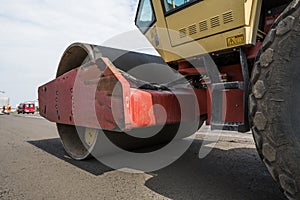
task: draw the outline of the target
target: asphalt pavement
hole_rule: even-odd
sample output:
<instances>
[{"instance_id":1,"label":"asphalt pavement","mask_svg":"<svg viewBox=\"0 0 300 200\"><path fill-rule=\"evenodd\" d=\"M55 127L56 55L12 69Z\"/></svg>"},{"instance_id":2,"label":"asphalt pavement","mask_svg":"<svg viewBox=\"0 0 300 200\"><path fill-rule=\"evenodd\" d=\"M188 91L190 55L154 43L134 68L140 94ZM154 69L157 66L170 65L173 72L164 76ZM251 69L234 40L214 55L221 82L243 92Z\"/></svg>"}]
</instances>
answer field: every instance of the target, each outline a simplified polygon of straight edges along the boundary
<instances>
[{"instance_id":1,"label":"asphalt pavement","mask_svg":"<svg viewBox=\"0 0 300 200\"><path fill-rule=\"evenodd\" d=\"M203 143L203 139L207 137L208 128L203 128L198 134L192 145L183 156L172 164L160 170L144 173L128 173L110 168L95 159L84 161L77 161L70 159L65 152L58 136L55 124L47 121L36 115L13 115L0 115L0 199L4 200L29 199L27 200L56 199L72 200L83 199L170 199L237 200L280 200L285 199L257 154L252 137L248 134L223 133L213 150L203 160L198 157L199 148Z\"/></svg>"}]
</instances>

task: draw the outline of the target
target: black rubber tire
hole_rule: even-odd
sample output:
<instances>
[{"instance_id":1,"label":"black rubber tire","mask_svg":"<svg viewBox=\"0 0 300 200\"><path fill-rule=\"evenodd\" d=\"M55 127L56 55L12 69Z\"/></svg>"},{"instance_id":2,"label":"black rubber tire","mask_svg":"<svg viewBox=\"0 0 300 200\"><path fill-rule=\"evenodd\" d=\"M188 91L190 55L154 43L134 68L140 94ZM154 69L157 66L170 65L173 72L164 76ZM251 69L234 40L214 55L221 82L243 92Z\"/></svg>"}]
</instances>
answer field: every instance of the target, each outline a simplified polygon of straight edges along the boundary
<instances>
[{"instance_id":1,"label":"black rubber tire","mask_svg":"<svg viewBox=\"0 0 300 200\"><path fill-rule=\"evenodd\" d=\"M299 85L300 76L300 0L294 0L277 20L264 42L253 70L251 80L251 88L252 92L250 96L249 111L253 134L259 154L266 165L269 171L289 199L300 199L300 114L300 83Z\"/></svg>"}]
</instances>

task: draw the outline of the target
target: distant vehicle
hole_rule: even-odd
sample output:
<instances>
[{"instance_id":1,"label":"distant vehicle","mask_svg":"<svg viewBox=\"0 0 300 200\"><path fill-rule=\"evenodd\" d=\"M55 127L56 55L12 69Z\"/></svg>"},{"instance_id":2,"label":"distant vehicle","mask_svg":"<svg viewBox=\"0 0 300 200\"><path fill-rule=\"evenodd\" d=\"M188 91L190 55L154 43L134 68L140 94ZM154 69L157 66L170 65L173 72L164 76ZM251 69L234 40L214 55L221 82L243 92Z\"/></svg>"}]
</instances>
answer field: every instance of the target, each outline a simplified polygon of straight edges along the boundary
<instances>
[{"instance_id":1,"label":"distant vehicle","mask_svg":"<svg viewBox=\"0 0 300 200\"><path fill-rule=\"evenodd\" d=\"M11 110L11 106L12 105L8 104L7 105L4 110L5 110L4 113L5 114L10 115Z\"/></svg>"},{"instance_id":2,"label":"distant vehicle","mask_svg":"<svg viewBox=\"0 0 300 200\"><path fill-rule=\"evenodd\" d=\"M22 113L23 114L27 113L26 114L32 113L33 115L35 112L35 104L30 102L25 102L27 103L22 103L18 106L17 111L18 114Z\"/></svg>"},{"instance_id":3,"label":"distant vehicle","mask_svg":"<svg viewBox=\"0 0 300 200\"><path fill-rule=\"evenodd\" d=\"M0 97L0 114L4 114L5 112L5 108L9 103L9 98L7 97Z\"/></svg>"}]
</instances>

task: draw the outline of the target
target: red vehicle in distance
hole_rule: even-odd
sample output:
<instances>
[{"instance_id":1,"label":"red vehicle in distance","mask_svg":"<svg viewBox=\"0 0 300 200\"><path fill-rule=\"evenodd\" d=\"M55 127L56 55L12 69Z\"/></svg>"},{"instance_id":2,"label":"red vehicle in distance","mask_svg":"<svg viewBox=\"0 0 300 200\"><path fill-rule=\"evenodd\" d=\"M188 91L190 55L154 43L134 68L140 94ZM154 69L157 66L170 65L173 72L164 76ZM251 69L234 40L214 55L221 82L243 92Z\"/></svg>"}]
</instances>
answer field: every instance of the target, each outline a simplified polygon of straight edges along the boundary
<instances>
[{"instance_id":1,"label":"red vehicle in distance","mask_svg":"<svg viewBox=\"0 0 300 200\"><path fill-rule=\"evenodd\" d=\"M35 104L31 102L24 102L26 103L22 103L18 106L17 111L17 113L20 114L20 113L25 114L25 113L27 114L31 113L34 114L35 112Z\"/></svg>"}]
</instances>

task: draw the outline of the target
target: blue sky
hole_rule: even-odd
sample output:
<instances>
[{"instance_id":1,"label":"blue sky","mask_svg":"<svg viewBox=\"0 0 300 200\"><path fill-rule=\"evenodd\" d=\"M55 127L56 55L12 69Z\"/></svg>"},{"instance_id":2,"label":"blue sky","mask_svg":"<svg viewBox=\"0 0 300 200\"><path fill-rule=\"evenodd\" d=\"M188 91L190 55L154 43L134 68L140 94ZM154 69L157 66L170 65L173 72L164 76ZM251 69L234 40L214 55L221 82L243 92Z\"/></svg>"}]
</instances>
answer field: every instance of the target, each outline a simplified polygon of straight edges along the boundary
<instances>
[{"instance_id":1,"label":"blue sky","mask_svg":"<svg viewBox=\"0 0 300 200\"><path fill-rule=\"evenodd\" d=\"M10 97L11 104L14 106L18 103L25 101L37 99L37 87L49 81L54 78L60 58L65 49L73 42L83 42L95 44L101 44L112 37L126 31L135 30L134 22L135 12L137 5L137 0L115 0L111 1L103 0L90 0L86 1L78 0L69 0L64 1L58 0L2 0L0 8L0 76L0 91L5 91L5 94L0 93L0 96Z\"/></svg>"}]
</instances>

